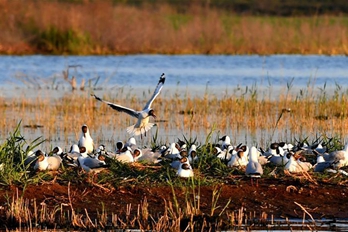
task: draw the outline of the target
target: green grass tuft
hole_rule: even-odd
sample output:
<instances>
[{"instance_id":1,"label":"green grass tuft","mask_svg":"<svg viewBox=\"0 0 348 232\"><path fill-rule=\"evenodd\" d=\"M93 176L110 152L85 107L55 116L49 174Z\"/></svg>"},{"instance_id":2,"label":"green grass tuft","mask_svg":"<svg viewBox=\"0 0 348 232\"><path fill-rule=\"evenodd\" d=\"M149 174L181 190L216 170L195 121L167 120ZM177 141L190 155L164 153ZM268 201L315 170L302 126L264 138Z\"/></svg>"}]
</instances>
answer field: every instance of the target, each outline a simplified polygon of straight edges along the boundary
<instances>
[{"instance_id":1,"label":"green grass tuft","mask_svg":"<svg viewBox=\"0 0 348 232\"><path fill-rule=\"evenodd\" d=\"M40 176L32 175L30 168L30 164L25 165L25 160L29 151L31 151L45 141L40 138L35 139L34 141L28 144L24 137L21 134L19 128L21 123L19 123L15 129L13 133L11 133L4 143L0 147L0 162L1 166L0 175L0 184L5 185L20 184L25 185L29 183L37 182Z\"/></svg>"}]
</instances>

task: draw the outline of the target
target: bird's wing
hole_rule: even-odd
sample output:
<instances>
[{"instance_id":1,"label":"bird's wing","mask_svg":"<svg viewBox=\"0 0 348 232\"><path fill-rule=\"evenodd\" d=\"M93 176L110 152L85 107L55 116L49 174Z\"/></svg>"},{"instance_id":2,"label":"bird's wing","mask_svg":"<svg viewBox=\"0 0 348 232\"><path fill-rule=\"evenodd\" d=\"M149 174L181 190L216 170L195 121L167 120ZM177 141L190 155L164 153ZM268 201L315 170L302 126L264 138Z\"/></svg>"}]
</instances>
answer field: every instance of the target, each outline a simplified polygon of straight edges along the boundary
<instances>
[{"instance_id":1,"label":"bird's wing","mask_svg":"<svg viewBox=\"0 0 348 232\"><path fill-rule=\"evenodd\" d=\"M340 150L339 151L335 151L331 152L329 156L330 158L330 160L334 160L335 161L341 160L345 158L345 152Z\"/></svg>"},{"instance_id":2,"label":"bird's wing","mask_svg":"<svg viewBox=\"0 0 348 232\"><path fill-rule=\"evenodd\" d=\"M159 95L162 88L165 82L165 74L163 73L160 78L156 88L151 98L147 103L143 109L144 110L151 108L151 106L156 97Z\"/></svg>"},{"instance_id":3,"label":"bird's wing","mask_svg":"<svg viewBox=\"0 0 348 232\"><path fill-rule=\"evenodd\" d=\"M100 98L95 95L93 95L96 99L102 102L107 104L108 105L112 108L120 112L123 112L128 114L134 117L138 118L139 114L139 112L135 111L135 110L112 103L104 100Z\"/></svg>"},{"instance_id":4,"label":"bird's wing","mask_svg":"<svg viewBox=\"0 0 348 232\"><path fill-rule=\"evenodd\" d=\"M95 168L101 167L103 166L103 162L100 162L99 160L92 158L85 158L83 162L83 166L84 165L92 169Z\"/></svg>"}]
</instances>

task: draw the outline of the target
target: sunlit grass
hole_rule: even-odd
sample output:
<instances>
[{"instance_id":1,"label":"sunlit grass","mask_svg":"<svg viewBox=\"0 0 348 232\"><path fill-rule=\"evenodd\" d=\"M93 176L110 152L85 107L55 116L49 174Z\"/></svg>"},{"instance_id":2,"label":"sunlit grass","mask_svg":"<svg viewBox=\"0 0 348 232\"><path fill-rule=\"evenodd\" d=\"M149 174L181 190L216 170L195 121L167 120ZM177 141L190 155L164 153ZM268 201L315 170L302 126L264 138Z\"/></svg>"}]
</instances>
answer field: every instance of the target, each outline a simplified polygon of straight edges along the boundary
<instances>
[{"instance_id":1,"label":"sunlit grass","mask_svg":"<svg viewBox=\"0 0 348 232\"><path fill-rule=\"evenodd\" d=\"M31 183L38 183L42 176L43 175L34 175L31 173L30 164L26 164L25 162L28 152L33 150L44 141L40 137L32 141L28 141L21 135L19 127L21 127L19 123L9 135L5 142L0 146L0 163L1 167L0 172L0 185L20 185L25 186Z\"/></svg>"},{"instance_id":2,"label":"sunlit grass","mask_svg":"<svg viewBox=\"0 0 348 232\"><path fill-rule=\"evenodd\" d=\"M333 90L323 87L322 91L314 93L311 89L279 91L279 96L260 95L258 89L242 91L237 90L219 97L208 93L202 96L191 96L187 93L171 93L157 99L153 106L156 111L159 120L156 127L150 131L148 136L138 141L144 145L153 147L158 143L168 143L182 136L191 139L196 138L198 143L203 143L207 135L214 129L214 134L226 134L230 135L234 144L241 142L265 147L273 141L282 141L293 142L295 138L302 139L307 137L314 138L319 136L330 137L338 137L344 140L348 125L347 91L340 86L336 86ZM19 97L5 100L0 98L0 109L3 115L0 120L1 129L0 136L4 138L22 121L21 128L23 133L34 138L41 136L47 140L41 145L48 149L60 143L66 150L75 142L76 143L80 134L80 127L86 123L96 144L106 143L111 151L118 140L126 140L128 137L125 131L126 127L135 123L135 119L124 113L119 113L107 106L95 100L87 91L83 92L79 91L74 93L67 92L64 97L58 98L43 97L31 98ZM106 100L136 109L141 109L151 94L150 92L144 92L144 97L121 92L112 93L104 90L103 93L96 93ZM156 141L151 141L152 135L156 135Z\"/></svg>"},{"instance_id":3,"label":"sunlit grass","mask_svg":"<svg viewBox=\"0 0 348 232\"><path fill-rule=\"evenodd\" d=\"M0 29L2 33L0 40L0 52L6 54L31 54L35 53L56 54L136 54L140 53L183 54L326 54L348 54L347 39L347 16L335 16L315 15L307 17L242 16L220 9L203 7L193 3L183 11L178 8L172 7L166 4L135 6L120 4L114 4L110 1L85 1L79 4L63 1L38 1L30 0L24 5L14 1L4 1L0 10Z\"/></svg>"},{"instance_id":4,"label":"sunlit grass","mask_svg":"<svg viewBox=\"0 0 348 232\"><path fill-rule=\"evenodd\" d=\"M221 186L216 186L209 197L212 201L210 205L211 212L200 211L199 195L199 191L195 192L194 185L182 190L186 197L183 205L176 205L170 200L163 199L162 207L162 212L158 213L152 210L145 196L137 202L137 205L127 204L125 208L119 209L117 213L107 211L103 203L101 203L100 211L92 212L86 209L80 211L74 205L72 198L76 193L70 189L70 184L68 190L68 203L52 205L47 204L44 202L39 202L35 199L27 199L19 194L18 188L15 194L8 198L7 204L2 210L5 212L3 224L8 229L24 230L43 229L76 229L80 230L111 229L132 229L166 231L183 231L186 227L192 230L217 229L238 227L239 228L255 226L255 221L262 219L255 216L245 215L244 208L234 211L225 210L231 201L227 201L226 205L220 205L220 194L222 190ZM175 191L173 187L173 197L177 194L182 195L179 191ZM236 219L240 220L239 224Z\"/></svg>"}]
</instances>

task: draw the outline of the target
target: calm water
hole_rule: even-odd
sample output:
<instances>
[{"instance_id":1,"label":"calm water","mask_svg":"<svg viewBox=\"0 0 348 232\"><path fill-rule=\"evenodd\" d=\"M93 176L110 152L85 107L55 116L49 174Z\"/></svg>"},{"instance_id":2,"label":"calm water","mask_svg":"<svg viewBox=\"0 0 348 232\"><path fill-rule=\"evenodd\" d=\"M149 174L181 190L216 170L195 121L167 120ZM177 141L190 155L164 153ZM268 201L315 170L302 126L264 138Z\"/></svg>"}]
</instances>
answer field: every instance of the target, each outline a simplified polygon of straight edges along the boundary
<instances>
[{"instance_id":1,"label":"calm water","mask_svg":"<svg viewBox=\"0 0 348 232\"><path fill-rule=\"evenodd\" d=\"M202 93L206 87L217 90L248 86L267 87L285 87L290 83L296 88L304 88L308 85L321 88L326 84L327 88L333 87L337 84L344 87L348 87L348 56L319 56L315 55L307 56L298 55L246 56L234 56L218 55L214 56L198 55L140 55L118 56L38 56L0 56L0 80L2 84L2 95L6 97L13 91L5 92L13 87L26 87L35 88L39 85L45 87L69 88L68 84L63 79L62 71L70 65L79 67L69 69L69 76L75 75L79 84L83 78L93 86L104 89L130 86L134 88L139 87L152 88L161 74L165 73L167 77L166 88L180 88L189 89L193 92Z\"/></svg>"}]
</instances>

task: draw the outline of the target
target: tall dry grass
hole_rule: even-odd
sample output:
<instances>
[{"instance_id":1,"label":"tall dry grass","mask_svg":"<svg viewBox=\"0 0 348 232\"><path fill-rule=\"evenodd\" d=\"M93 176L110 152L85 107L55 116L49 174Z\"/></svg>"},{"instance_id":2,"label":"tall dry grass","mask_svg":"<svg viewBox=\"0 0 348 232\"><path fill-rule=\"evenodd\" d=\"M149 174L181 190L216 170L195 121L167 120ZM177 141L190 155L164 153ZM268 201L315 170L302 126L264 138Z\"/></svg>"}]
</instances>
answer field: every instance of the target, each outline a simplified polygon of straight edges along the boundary
<instances>
[{"instance_id":1,"label":"tall dry grass","mask_svg":"<svg viewBox=\"0 0 348 232\"><path fill-rule=\"evenodd\" d=\"M116 212L106 210L103 203L101 202L101 209L80 209L76 207L72 198L76 192L70 190L70 185L69 183L68 194L68 200L64 197L57 199L53 203L45 200L41 202L36 199L28 199L21 195L17 189L16 193L9 197L6 204L0 209L2 222L1 227L7 230L26 231L57 230L107 230L174 231L189 231L254 230L263 230L271 228L274 230L283 230L286 228L290 230L308 228L312 230L323 229L323 222L319 219L315 221L310 213L301 205L295 202L302 209L304 214L302 222L297 219L279 219L273 220L274 216L268 214L262 210L248 209L242 206L239 208L232 208L229 200L226 205L222 205L217 195L219 190L215 187L211 196L204 196L207 198L212 198L212 202L205 205L204 210L200 210L198 205L194 205L196 195L190 196L194 199L186 199L182 201L180 206L176 207L174 202L163 199L161 212L157 212L152 209L145 196L134 204L127 204L126 207L117 209ZM340 221L337 226L345 227L344 221ZM305 213L313 220L307 222ZM180 191L186 192L189 190L181 189ZM212 211L211 214L208 213L210 207ZM216 208L220 208L217 213Z\"/></svg>"},{"instance_id":2,"label":"tall dry grass","mask_svg":"<svg viewBox=\"0 0 348 232\"><path fill-rule=\"evenodd\" d=\"M345 139L348 123L348 92L337 87L337 90L330 90L330 96L327 89L320 93L312 93L309 89L305 91L280 91L280 96L274 97L268 95L262 96L257 96L258 90L240 95L237 91L220 97L207 93L203 96L192 96L187 92L163 93L156 100L153 105L157 115L157 127L153 128L142 140L138 138L139 144L148 146L151 142L152 137L158 128L158 143L168 143L184 136L191 138L197 137L201 143L212 130L214 135L228 134L236 144L241 142L266 146L275 141L284 140L290 142L308 137L314 140L319 137L338 137ZM47 147L59 145L67 149L79 139L81 127L85 123L90 127L90 131L96 145L103 143L112 149L117 141L127 139L126 127L136 123L135 119L124 113L119 113L108 106L95 100L88 91L75 91L74 93L66 92L63 97L55 98L38 93L42 97L30 98L22 97L7 99L0 98L0 111L2 115L0 122L1 127L0 136L5 139L21 120L22 134L28 139L34 139L40 136L48 141L43 144ZM94 93L106 100L136 109L142 109L152 92L145 90L142 97L125 91L106 92L102 91Z\"/></svg>"},{"instance_id":3,"label":"tall dry grass","mask_svg":"<svg viewBox=\"0 0 348 232\"><path fill-rule=\"evenodd\" d=\"M59 199L55 203L37 202L37 199L28 199L16 192L0 210L4 215L2 218L2 228L20 231L25 230L60 229L91 230L125 230L136 229L142 231L154 230L157 231L211 231L234 228L243 229L259 226L263 226L268 223L267 218L260 218L254 214L248 213L244 207L238 210L226 210L228 203L224 209L220 209L219 212L214 212L210 215L203 211L196 212L197 208L191 204L195 200L187 199L176 209L172 201L163 199L162 207L162 212L157 212L153 211L147 201L146 196L139 200L138 205L127 204L126 208L117 209L117 213L113 212L108 212L101 202L102 208L99 213L98 208L89 212L86 208L83 210L75 208L69 183L68 195L68 199ZM218 199L206 207L217 207ZM214 196L205 196L214 199ZM266 215L263 211L261 215Z\"/></svg>"},{"instance_id":4,"label":"tall dry grass","mask_svg":"<svg viewBox=\"0 0 348 232\"><path fill-rule=\"evenodd\" d=\"M144 5L140 7L118 4L113 5L110 1L84 1L80 3L70 3L62 1L40 1L28 0L24 5L21 1L0 0L0 29L2 33L0 40L0 52L6 54L48 53L59 54L123 54L146 53L181 54L273 54L278 53L325 54L348 54L348 18L344 16L277 17L269 16L260 17L254 16L238 16L229 12L212 8L201 7L193 4L184 11L180 11L166 4L152 5Z\"/></svg>"}]
</instances>

